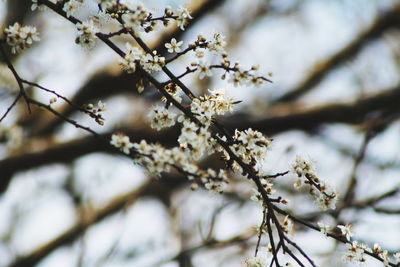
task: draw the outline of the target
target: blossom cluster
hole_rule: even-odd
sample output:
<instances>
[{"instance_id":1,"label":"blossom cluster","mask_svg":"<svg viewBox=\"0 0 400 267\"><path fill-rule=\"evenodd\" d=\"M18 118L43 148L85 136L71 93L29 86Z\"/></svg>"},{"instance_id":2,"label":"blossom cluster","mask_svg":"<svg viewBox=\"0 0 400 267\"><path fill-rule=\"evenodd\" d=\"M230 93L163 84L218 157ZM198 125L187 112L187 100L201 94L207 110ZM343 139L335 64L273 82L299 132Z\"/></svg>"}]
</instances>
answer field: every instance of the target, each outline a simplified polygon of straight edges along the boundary
<instances>
[{"instance_id":1,"label":"blossom cluster","mask_svg":"<svg viewBox=\"0 0 400 267\"><path fill-rule=\"evenodd\" d=\"M127 51L124 58L120 59L120 63L124 70L125 70L129 73L135 73L138 64L146 71L150 73L156 72L161 70L161 69L165 64L165 58L158 55L157 51L153 51L152 54L148 53L144 53L143 51L138 48L131 45L131 44L127 43L126 45Z\"/></svg>"},{"instance_id":2,"label":"blossom cluster","mask_svg":"<svg viewBox=\"0 0 400 267\"><path fill-rule=\"evenodd\" d=\"M35 41L39 41L40 39L39 34L34 26L22 26L17 22L5 29L6 39L9 46L10 44L12 51L13 54L18 53L25 49L30 47L33 43Z\"/></svg>"},{"instance_id":3,"label":"blossom cluster","mask_svg":"<svg viewBox=\"0 0 400 267\"><path fill-rule=\"evenodd\" d=\"M96 33L99 32L99 31L92 20L88 20L77 24L78 36L75 41L78 44L85 48L89 49L94 47L96 39Z\"/></svg>"},{"instance_id":4,"label":"blossom cluster","mask_svg":"<svg viewBox=\"0 0 400 267\"><path fill-rule=\"evenodd\" d=\"M63 7L63 11L66 12L67 17L69 17L75 14L79 7L81 7L83 3L83 0L70 0L65 2Z\"/></svg>"},{"instance_id":5,"label":"blossom cluster","mask_svg":"<svg viewBox=\"0 0 400 267\"><path fill-rule=\"evenodd\" d=\"M314 165L312 160L302 157L298 155L295 160L295 162L292 166L292 171L297 175L297 179L294 184L295 189L300 189L304 185L308 185L310 188L310 193L314 198L317 205L323 210L331 209L335 209L338 193L318 178L316 174Z\"/></svg>"},{"instance_id":6,"label":"blossom cluster","mask_svg":"<svg viewBox=\"0 0 400 267\"><path fill-rule=\"evenodd\" d=\"M97 0L100 6L102 11L109 13L113 17L121 18L125 29L136 35L142 32L150 32L156 29L161 25L167 26L169 24L169 20L175 20L178 27L183 31L192 17L186 8L181 6L175 11L173 11L170 6L165 8L163 16L159 17L154 17L153 14L140 3L135 3L127 1L123 3L115 0Z\"/></svg>"},{"instance_id":7,"label":"blossom cluster","mask_svg":"<svg viewBox=\"0 0 400 267\"><path fill-rule=\"evenodd\" d=\"M234 154L241 159L244 163L248 164L253 167L258 167L259 171L260 170L262 159L263 161L272 141L266 137L260 132L250 128L243 131L235 130L235 133L233 137L233 143L230 147ZM242 168L236 163L234 163L233 168L239 170L237 171L242 171ZM224 155L229 158L228 154Z\"/></svg>"},{"instance_id":8,"label":"blossom cluster","mask_svg":"<svg viewBox=\"0 0 400 267\"><path fill-rule=\"evenodd\" d=\"M150 174L159 177L164 172L169 172L172 167L176 168L187 175L188 179L195 185L191 187L196 189L198 184L202 184L207 189L214 192L221 193L223 190L228 178L226 172L223 170L216 171L212 169L203 170L199 168L193 160L189 158L184 148L182 147L173 147L172 149L168 149L158 144L148 144L144 139L139 143L132 144L134 149L141 155L135 159L136 163L146 167Z\"/></svg>"}]
</instances>

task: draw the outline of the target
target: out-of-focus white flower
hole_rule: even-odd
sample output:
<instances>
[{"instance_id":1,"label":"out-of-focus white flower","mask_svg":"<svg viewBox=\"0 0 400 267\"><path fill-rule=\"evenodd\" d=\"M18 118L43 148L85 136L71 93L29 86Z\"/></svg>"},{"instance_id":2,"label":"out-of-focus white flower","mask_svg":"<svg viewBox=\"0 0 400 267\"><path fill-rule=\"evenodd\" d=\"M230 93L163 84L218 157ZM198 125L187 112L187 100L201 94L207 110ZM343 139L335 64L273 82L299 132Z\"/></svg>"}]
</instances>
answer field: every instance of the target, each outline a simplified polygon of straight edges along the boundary
<instances>
[{"instance_id":1,"label":"out-of-focus white flower","mask_svg":"<svg viewBox=\"0 0 400 267\"><path fill-rule=\"evenodd\" d=\"M327 236L328 234L332 229L333 228L329 225L322 222L318 222L318 226L320 227L320 231L323 235Z\"/></svg>"},{"instance_id":2,"label":"out-of-focus white flower","mask_svg":"<svg viewBox=\"0 0 400 267\"><path fill-rule=\"evenodd\" d=\"M258 256L256 257L251 257L246 259L245 262L244 261L246 267L263 267L267 266L267 263L265 258Z\"/></svg>"},{"instance_id":3,"label":"out-of-focus white flower","mask_svg":"<svg viewBox=\"0 0 400 267\"><path fill-rule=\"evenodd\" d=\"M351 224L347 224L345 225L339 225L337 226L341 231L343 237L344 235L349 242L351 238L354 235L351 230L352 225Z\"/></svg>"},{"instance_id":4,"label":"out-of-focus white flower","mask_svg":"<svg viewBox=\"0 0 400 267\"><path fill-rule=\"evenodd\" d=\"M67 17L69 17L75 14L78 9L82 4L82 2L80 1L74 0L70 0L66 2L65 3L63 7L63 11L66 12Z\"/></svg>"},{"instance_id":5,"label":"out-of-focus white flower","mask_svg":"<svg viewBox=\"0 0 400 267\"><path fill-rule=\"evenodd\" d=\"M115 0L97 0L97 1L100 5L102 10L104 11L116 5L117 3L117 1Z\"/></svg>"},{"instance_id":6,"label":"out-of-focus white flower","mask_svg":"<svg viewBox=\"0 0 400 267\"><path fill-rule=\"evenodd\" d=\"M177 25L181 30L184 30L190 19L192 19L192 17L187 9L181 6L180 6L177 11L177 14L178 18L176 19Z\"/></svg>"},{"instance_id":7,"label":"out-of-focus white flower","mask_svg":"<svg viewBox=\"0 0 400 267\"><path fill-rule=\"evenodd\" d=\"M210 65L206 62L199 61L198 66L199 78L202 79L207 76L208 77L212 76L212 72L210 68Z\"/></svg>"}]
</instances>

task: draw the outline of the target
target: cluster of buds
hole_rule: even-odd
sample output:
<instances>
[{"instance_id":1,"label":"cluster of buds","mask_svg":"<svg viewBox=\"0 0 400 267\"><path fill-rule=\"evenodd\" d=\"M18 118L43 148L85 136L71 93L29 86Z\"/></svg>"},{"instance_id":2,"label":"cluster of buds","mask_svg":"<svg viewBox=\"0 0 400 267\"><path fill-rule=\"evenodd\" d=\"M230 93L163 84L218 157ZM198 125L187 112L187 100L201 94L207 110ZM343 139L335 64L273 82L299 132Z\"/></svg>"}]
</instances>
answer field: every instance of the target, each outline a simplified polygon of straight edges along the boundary
<instances>
[{"instance_id":1,"label":"cluster of buds","mask_svg":"<svg viewBox=\"0 0 400 267\"><path fill-rule=\"evenodd\" d=\"M98 103L98 106L96 107L92 104L84 104L83 106L84 110L86 110L90 117L94 118L96 122L97 123L102 126L104 125L104 122L105 120L103 116L103 113L106 109L106 103L104 103L100 100Z\"/></svg>"},{"instance_id":2,"label":"cluster of buds","mask_svg":"<svg viewBox=\"0 0 400 267\"><path fill-rule=\"evenodd\" d=\"M126 45L127 51L124 58L120 59L120 63L124 70L125 70L129 73L135 73L138 64L146 71L150 73L160 71L165 64L165 58L158 55L156 50L151 53L145 53L138 48L131 45L131 44L127 43Z\"/></svg>"},{"instance_id":3,"label":"cluster of buds","mask_svg":"<svg viewBox=\"0 0 400 267\"><path fill-rule=\"evenodd\" d=\"M40 41L39 34L34 26L23 26L16 22L5 29L6 39L9 46L10 44L12 51L13 54L18 53L25 49L30 47L33 43L35 41Z\"/></svg>"}]
</instances>

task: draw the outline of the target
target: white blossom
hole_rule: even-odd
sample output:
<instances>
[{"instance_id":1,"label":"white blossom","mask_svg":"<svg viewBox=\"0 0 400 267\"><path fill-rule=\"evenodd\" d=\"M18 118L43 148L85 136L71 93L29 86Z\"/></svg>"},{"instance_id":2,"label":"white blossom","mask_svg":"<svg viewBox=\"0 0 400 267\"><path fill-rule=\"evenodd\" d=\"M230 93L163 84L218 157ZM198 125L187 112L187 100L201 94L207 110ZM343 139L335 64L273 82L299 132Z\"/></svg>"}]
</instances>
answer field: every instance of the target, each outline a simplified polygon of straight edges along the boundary
<instances>
[{"instance_id":1,"label":"white blossom","mask_svg":"<svg viewBox=\"0 0 400 267\"><path fill-rule=\"evenodd\" d=\"M219 53L224 53L226 44L225 37L223 34L219 33L214 33L212 40L209 42L207 46L210 50L211 51L215 51Z\"/></svg>"},{"instance_id":2,"label":"white blossom","mask_svg":"<svg viewBox=\"0 0 400 267\"><path fill-rule=\"evenodd\" d=\"M30 47L33 43L35 41L40 41L39 34L34 26L22 26L17 22L5 29L5 33L7 38L7 43L11 46L12 52L13 54L18 53L24 49Z\"/></svg>"},{"instance_id":3,"label":"white blossom","mask_svg":"<svg viewBox=\"0 0 400 267\"><path fill-rule=\"evenodd\" d=\"M348 243L346 244L347 248L347 252L344 258L346 260L352 262L356 262L363 263L366 261L365 254L366 246L358 243L357 241L353 241L352 243Z\"/></svg>"},{"instance_id":4,"label":"white blossom","mask_svg":"<svg viewBox=\"0 0 400 267\"><path fill-rule=\"evenodd\" d=\"M212 72L210 68L210 65L206 62L200 61L198 64L198 66L199 78L202 79L207 76L208 77L212 76Z\"/></svg>"},{"instance_id":5,"label":"white blossom","mask_svg":"<svg viewBox=\"0 0 400 267\"><path fill-rule=\"evenodd\" d=\"M119 149L126 154L130 154L130 150L133 146L133 143L131 143L129 137L122 134L113 134L112 137L110 144Z\"/></svg>"},{"instance_id":6,"label":"white blossom","mask_svg":"<svg viewBox=\"0 0 400 267\"><path fill-rule=\"evenodd\" d=\"M81 45L82 47L91 49L95 44L96 38L96 34L98 30L94 25L92 20L88 20L90 21L86 21L77 24L78 34L78 36L76 40L76 43Z\"/></svg>"},{"instance_id":7,"label":"white blossom","mask_svg":"<svg viewBox=\"0 0 400 267\"><path fill-rule=\"evenodd\" d=\"M245 262L245 266L248 267L263 267L267 266L267 263L265 258L258 256L256 257L251 257L246 259Z\"/></svg>"},{"instance_id":8,"label":"white blossom","mask_svg":"<svg viewBox=\"0 0 400 267\"><path fill-rule=\"evenodd\" d=\"M178 16L176 20L177 24L178 27L182 30L184 30L190 19L192 19L192 18L188 10L185 8L181 6L180 6L177 11L177 16Z\"/></svg>"},{"instance_id":9,"label":"white blossom","mask_svg":"<svg viewBox=\"0 0 400 267\"><path fill-rule=\"evenodd\" d=\"M341 231L342 236L345 236L348 241L350 241L351 237L354 235L351 230L351 224L348 224L344 225L339 225L337 226Z\"/></svg>"},{"instance_id":10,"label":"white blossom","mask_svg":"<svg viewBox=\"0 0 400 267\"><path fill-rule=\"evenodd\" d=\"M172 38L170 42L171 43L166 43L165 46L168 50L169 53L174 53L174 52L178 53L182 51L180 47L183 43L183 41L176 42L178 41L174 38Z\"/></svg>"},{"instance_id":11,"label":"white blossom","mask_svg":"<svg viewBox=\"0 0 400 267\"><path fill-rule=\"evenodd\" d=\"M160 71L165 64L165 58L157 55L157 51L153 51L153 53L151 54L147 54L141 58L141 59L140 63L144 70L150 73L158 71Z\"/></svg>"},{"instance_id":12,"label":"white blossom","mask_svg":"<svg viewBox=\"0 0 400 267\"><path fill-rule=\"evenodd\" d=\"M78 9L82 4L81 1L75 0L70 0L66 2L65 3L63 7L63 11L66 12L66 16L69 17L75 14Z\"/></svg>"},{"instance_id":13,"label":"white blossom","mask_svg":"<svg viewBox=\"0 0 400 267\"><path fill-rule=\"evenodd\" d=\"M146 22L147 17L149 16L149 12L145 9L141 3L139 3L135 5L129 6L130 10L131 11L122 15L122 19L124 23L125 28L126 28L134 32L134 34L137 34L144 31L144 29L142 25Z\"/></svg>"},{"instance_id":14,"label":"white blossom","mask_svg":"<svg viewBox=\"0 0 400 267\"><path fill-rule=\"evenodd\" d=\"M116 5L117 3L117 1L115 0L97 0L97 1L100 5L102 10L104 11Z\"/></svg>"},{"instance_id":15,"label":"white blossom","mask_svg":"<svg viewBox=\"0 0 400 267\"><path fill-rule=\"evenodd\" d=\"M318 222L318 226L320 227L320 231L323 235L327 236L328 234L332 229L333 228L329 225L322 222Z\"/></svg>"},{"instance_id":16,"label":"white blossom","mask_svg":"<svg viewBox=\"0 0 400 267\"><path fill-rule=\"evenodd\" d=\"M127 52L125 55L125 57L120 59L119 62L124 70L128 72L129 73L134 73L136 70L136 65L141 61L144 56L143 52L138 48L131 45L132 44L126 43Z\"/></svg>"},{"instance_id":17,"label":"white blossom","mask_svg":"<svg viewBox=\"0 0 400 267\"><path fill-rule=\"evenodd\" d=\"M162 106L156 106L152 111L150 114L151 118L151 127L157 129L158 131L164 128L173 126L175 124L175 120L176 114L175 114L169 110Z\"/></svg>"}]
</instances>

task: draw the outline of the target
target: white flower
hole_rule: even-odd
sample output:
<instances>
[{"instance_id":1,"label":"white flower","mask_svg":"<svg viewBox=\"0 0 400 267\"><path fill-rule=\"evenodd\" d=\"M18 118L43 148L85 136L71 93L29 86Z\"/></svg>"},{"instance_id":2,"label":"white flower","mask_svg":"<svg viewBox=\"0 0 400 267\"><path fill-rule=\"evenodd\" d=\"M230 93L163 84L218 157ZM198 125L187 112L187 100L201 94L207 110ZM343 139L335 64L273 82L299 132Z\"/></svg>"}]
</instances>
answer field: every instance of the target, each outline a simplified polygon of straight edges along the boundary
<instances>
[{"instance_id":1,"label":"white flower","mask_svg":"<svg viewBox=\"0 0 400 267\"><path fill-rule=\"evenodd\" d=\"M150 115L151 117L151 127L160 130L164 128L173 126L175 124L175 120L176 114L173 113L169 110L162 106L156 106L152 111Z\"/></svg>"},{"instance_id":2,"label":"white flower","mask_svg":"<svg viewBox=\"0 0 400 267\"><path fill-rule=\"evenodd\" d=\"M249 76L247 72L238 70L237 71L233 71L235 72L230 76L229 82L233 83L235 87L238 85L244 85L248 82Z\"/></svg>"},{"instance_id":3,"label":"white flower","mask_svg":"<svg viewBox=\"0 0 400 267\"><path fill-rule=\"evenodd\" d=\"M400 252L396 252L393 256L395 257L395 263L398 264L400 263Z\"/></svg>"},{"instance_id":4,"label":"white flower","mask_svg":"<svg viewBox=\"0 0 400 267\"><path fill-rule=\"evenodd\" d=\"M69 17L76 13L77 9L83 4L79 1L75 0L70 0L66 2L63 7L63 11L66 12L66 16Z\"/></svg>"},{"instance_id":5,"label":"white flower","mask_svg":"<svg viewBox=\"0 0 400 267\"><path fill-rule=\"evenodd\" d=\"M42 4L38 5L37 2L37 0L32 0L31 10L33 11L37 9L40 11L44 11L48 9L47 8L46 6Z\"/></svg>"},{"instance_id":6,"label":"white flower","mask_svg":"<svg viewBox=\"0 0 400 267\"><path fill-rule=\"evenodd\" d=\"M107 10L107 9L112 7L117 4L117 1L115 0L97 0L97 1L100 5L102 10L104 11Z\"/></svg>"},{"instance_id":7,"label":"white flower","mask_svg":"<svg viewBox=\"0 0 400 267\"><path fill-rule=\"evenodd\" d=\"M262 267L267 266L267 263L265 259L259 256L255 257L247 258L245 261L245 263L246 267Z\"/></svg>"},{"instance_id":8,"label":"white flower","mask_svg":"<svg viewBox=\"0 0 400 267\"><path fill-rule=\"evenodd\" d=\"M150 73L158 71L160 71L165 64L165 58L157 55L157 51L153 51L153 53L151 54L147 54L141 58L141 59L140 63L144 70Z\"/></svg>"},{"instance_id":9,"label":"white flower","mask_svg":"<svg viewBox=\"0 0 400 267\"><path fill-rule=\"evenodd\" d=\"M287 216L285 216L283 223L281 225L282 231L286 233L287 234L291 234L293 230L293 221L289 218L288 214Z\"/></svg>"},{"instance_id":10,"label":"white flower","mask_svg":"<svg viewBox=\"0 0 400 267\"><path fill-rule=\"evenodd\" d=\"M144 56L143 52L138 48L133 46L128 43L126 43L127 53L126 53L124 58L120 59L119 62L124 70L128 72L129 73L134 73L136 70L136 65L141 61Z\"/></svg>"},{"instance_id":11,"label":"white flower","mask_svg":"<svg viewBox=\"0 0 400 267\"><path fill-rule=\"evenodd\" d=\"M380 253L379 254L379 255L383 261L383 262L385 266L389 266L389 257L388 252L389 251L385 250Z\"/></svg>"},{"instance_id":12,"label":"white flower","mask_svg":"<svg viewBox=\"0 0 400 267\"><path fill-rule=\"evenodd\" d=\"M39 35L36 28L32 26L22 26L18 23L16 22L11 27L11 25L5 29L5 33L7 38L7 42L9 46L10 45L12 49L12 53L18 53L24 49L30 47L34 41L38 41L40 40Z\"/></svg>"},{"instance_id":13,"label":"white flower","mask_svg":"<svg viewBox=\"0 0 400 267\"><path fill-rule=\"evenodd\" d=\"M345 225L339 225L337 226L341 231L343 237L344 235L349 242L351 238L354 235L351 230L352 225L351 224L347 224Z\"/></svg>"},{"instance_id":14,"label":"white flower","mask_svg":"<svg viewBox=\"0 0 400 267\"><path fill-rule=\"evenodd\" d=\"M366 260L365 255L365 251L367 248L366 246L362 244L358 244L358 242L356 241L351 242L353 243L348 243L346 244L347 248L347 253L345 256L345 260L347 260L351 262L357 262L364 263Z\"/></svg>"},{"instance_id":15,"label":"white flower","mask_svg":"<svg viewBox=\"0 0 400 267\"><path fill-rule=\"evenodd\" d=\"M192 19L192 18L188 10L185 8L181 6L178 9L177 13L178 17L176 20L177 22L177 26L182 30L184 30L186 25L187 25L190 19Z\"/></svg>"},{"instance_id":16,"label":"white flower","mask_svg":"<svg viewBox=\"0 0 400 267\"><path fill-rule=\"evenodd\" d=\"M212 72L210 68L210 65L208 63L204 62L200 61L202 62L199 62L198 66L199 78L202 79L207 76L212 76Z\"/></svg>"},{"instance_id":17,"label":"white flower","mask_svg":"<svg viewBox=\"0 0 400 267\"><path fill-rule=\"evenodd\" d=\"M292 169L295 174L299 177L307 175L315 175L315 170L314 163L311 159L303 157L299 155L297 155L295 161L296 162L292 165Z\"/></svg>"},{"instance_id":18,"label":"white flower","mask_svg":"<svg viewBox=\"0 0 400 267\"><path fill-rule=\"evenodd\" d=\"M81 45L82 47L87 48L92 48L95 44L96 38L96 34L98 30L94 25L92 20L88 20L90 21L86 21L77 24L78 36L76 40L76 43Z\"/></svg>"},{"instance_id":19,"label":"white flower","mask_svg":"<svg viewBox=\"0 0 400 267\"><path fill-rule=\"evenodd\" d=\"M112 137L110 144L117 148L118 148L126 154L130 155L130 149L134 146L132 142L131 144L129 137L122 134L113 134Z\"/></svg>"},{"instance_id":20,"label":"white flower","mask_svg":"<svg viewBox=\"0 0 400 267\"><path fill-rule=\"evenodd\" d=\"M327 235L332 229L330 225L329 227L329 225L322 222L318 222L318 226L320 227L320 230L323 235L327 236Z\"/></svg>"},{"instance_id":21,"label":"white flower","mask_svg":"<svg viewBox=\"0 0 400 267\"><path fill-rule=\"evenodd\" d=\"M220 33L215 33L213 36L212 40L208 43L207 47L212 51L215 51L219 53L224 53L225 51L225 47L226 43L225 40L225 36Z\"/></svg>"},{"instance_id":22,"label":"white flower","mask_svg":"<svg viewBox=\"0 0 400 267\"><path fill-rule=\"evenodd\" d=\"M100 112L105 111L107 107L106 103L105 103L100 100L98 102L98 111Z\"/></svg>"},{"instance_id":23,"label":"white flower","mask_svg":"<svg viewBox=\"0 0 400 267\"><path fill-rule=\"evenodd\" d=\"M174 53L174 52L178 53L182 51L180 47L183 43L183 41L176 42L178 41L174 38L172 38L170 42L171 43L166 43L165 46L168 50L169 53Z\"/></svg>"},{"instance_id":24,"label":"white flower","mask_svg":"<svg viewBox=\"0 0 400 267\"><path fill-rule=\"evenodd\" d=\"M128 8L130 8L130 12L122 15L122 19L124 23L125 28L126 28L132 31L136 34L140 32L144 31L144 29L142 25L146 22L147 17L149 16L149 12L144 8L142 4L138 3L140 4L133 5Z\"/></svg>"}]
</instances>

